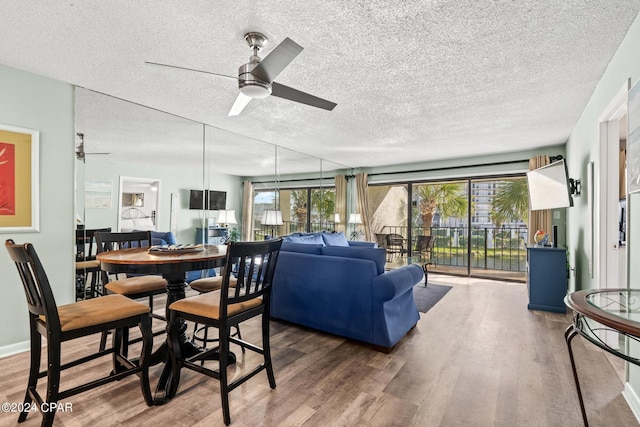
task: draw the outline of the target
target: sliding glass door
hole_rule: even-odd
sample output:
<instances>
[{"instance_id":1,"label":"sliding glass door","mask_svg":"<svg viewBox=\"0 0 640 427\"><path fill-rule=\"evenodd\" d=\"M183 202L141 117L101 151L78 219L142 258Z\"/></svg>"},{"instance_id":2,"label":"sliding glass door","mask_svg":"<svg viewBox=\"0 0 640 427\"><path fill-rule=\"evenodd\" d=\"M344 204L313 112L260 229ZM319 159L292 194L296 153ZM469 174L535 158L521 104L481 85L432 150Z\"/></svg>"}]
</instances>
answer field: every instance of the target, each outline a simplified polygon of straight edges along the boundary
<instances>
[{"instance_id":1,"label":"sliding glass door","mask_svg":"<svg viewBox=\"0 0 640 427\"><path fill-rule=\"evenodd\" d=\"M437 272L516 280L524 280L526 271L526 256L528 197L526 178L522 176L502 177L376 185L370 186L368 194L371 229L379 245L387 248L387 260L389 269L410 262L430 265L429 270Z\"/></svg>"},{"instance_id":2,"label":"sliding glass door","mask_svg":"<svg viewBox=\"0 0 640 427\"><path fill-rule=\"evenodd\" d=\"M471 217L471 250L473 255L471 259L470 272L473 276L510 279L523 279L526 272L526 254L528 207L528 192L526 178L522 177L512 178L471 180L471 202L473 206L473 211Z\"/></svg>"},{"instance_id":3,"label":"sliding glass door","mask_svg":"<svg viewBox=\"0 0 640 427\"><path fill-rule=\"evenodd\" d=\"M446 181L413 185L412 200L412 243L415 242L413 255L416 260L430 263L434 269L444 272L458 274L468 274L468 270L470 255L468 243L470 230L469 225L469 211L470 207L468 193L469 183L465 181Z\"/></svg>"}]
</instances>

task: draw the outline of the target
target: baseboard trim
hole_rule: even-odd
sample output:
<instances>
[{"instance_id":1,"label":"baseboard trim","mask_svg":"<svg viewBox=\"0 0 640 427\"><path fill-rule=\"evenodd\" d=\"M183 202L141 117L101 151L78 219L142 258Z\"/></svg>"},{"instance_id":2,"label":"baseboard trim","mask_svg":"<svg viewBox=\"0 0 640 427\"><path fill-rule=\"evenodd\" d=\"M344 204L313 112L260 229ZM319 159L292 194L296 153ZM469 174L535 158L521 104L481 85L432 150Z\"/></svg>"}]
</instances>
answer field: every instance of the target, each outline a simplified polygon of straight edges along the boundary
<instances>
[{"instance_id":1,"label":"baseboard trim","mask_svg":"<svg viewBox=\"0 0 640 427\"><path fill-rule=\"evenodd\" d=\"M30 341L25 341L0 347L0 359L3 358L27 351L30 349Z\"/></svg>"},{"instance_id":2,"label":"baseboard trim","mask_svg":"<svg viewBox=\"0 0 640 427\"><path fill-rule=\"evenodd\" d=\"M629 382L625 382L624 389L622 392L623 397L624 397L633 413L637 421L640 423L640 399L635 391L632 387Z\"/></svg>"}]
</instances>

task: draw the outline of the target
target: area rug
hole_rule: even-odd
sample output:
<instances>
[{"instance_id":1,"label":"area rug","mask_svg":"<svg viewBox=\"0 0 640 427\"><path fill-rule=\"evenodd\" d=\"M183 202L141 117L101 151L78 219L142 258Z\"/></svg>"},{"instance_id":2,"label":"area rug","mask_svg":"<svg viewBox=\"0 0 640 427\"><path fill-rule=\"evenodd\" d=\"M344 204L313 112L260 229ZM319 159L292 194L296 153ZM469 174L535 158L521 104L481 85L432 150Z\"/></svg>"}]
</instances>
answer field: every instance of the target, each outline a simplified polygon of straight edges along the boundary
<instances>
[{"instance_id":1,"label":"area rug","mask_svg":"<svg viewBox=\"0 0 640 427\"><path fill-rule=\"evenodd\" d=\"M451 290L452 286L430 284L426 287L422 283L415 285L413 291L415 304L419 311L425 313L437 303Z\"/></svg>"}]
</instances>

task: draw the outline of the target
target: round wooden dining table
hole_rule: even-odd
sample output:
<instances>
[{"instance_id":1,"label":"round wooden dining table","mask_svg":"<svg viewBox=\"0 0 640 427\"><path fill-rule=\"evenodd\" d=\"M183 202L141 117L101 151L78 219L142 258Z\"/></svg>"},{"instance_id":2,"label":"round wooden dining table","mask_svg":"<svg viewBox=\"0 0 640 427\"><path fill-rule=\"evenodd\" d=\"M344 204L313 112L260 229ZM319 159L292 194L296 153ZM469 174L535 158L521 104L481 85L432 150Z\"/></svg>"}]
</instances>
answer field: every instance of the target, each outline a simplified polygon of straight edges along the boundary
<instances>
[{"instance_id":1,"label":"round wooden dining table","mask_svg":"<svg viewBox=\"0 0 640 427\"><path fill-rule=\"evenodd\" d=\"M145 274L161 274L167 281L166 319L169 319L168 307L171 303L184 298L187 285L185 280L187 271L200 270L206 270L224 265L227 249L227 245L203 245L182 250L152 250L148 247L126 249L103 252L96 256L101 265L101 269L110 273ZM168 388L171 383L171 364L166 341L152 356L152 364L164 363L165 365L156 388L154 399L154 404L165 404L169 398ZM175 327L179 327L179 340L182 353L186 357L196 354L198 349L188 338L186 332L187 324L183 321ZM167 323L167 338L169 335L169 327Z\"/></svg>"}]
</instances>

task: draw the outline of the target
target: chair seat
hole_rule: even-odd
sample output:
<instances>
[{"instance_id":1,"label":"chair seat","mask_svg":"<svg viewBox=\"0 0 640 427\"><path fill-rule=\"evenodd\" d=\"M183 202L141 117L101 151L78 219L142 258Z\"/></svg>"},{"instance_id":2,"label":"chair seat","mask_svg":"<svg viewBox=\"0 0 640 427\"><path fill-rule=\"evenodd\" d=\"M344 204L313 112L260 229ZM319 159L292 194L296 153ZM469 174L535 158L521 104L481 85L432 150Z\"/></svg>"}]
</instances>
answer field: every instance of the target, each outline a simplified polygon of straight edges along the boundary
<instances>
[{"instance_id":1,"label":"chair seat","mask_svg":"<svg viewBox=\"0 0 640 427\"><path fill-rule=\"evenodd\" d=\"M215 291L201 294L196 296L178 300L170 305L169 309L202 317L219 320L220 311L219 313L220 291ZM262 303L262 298L254 298L240 303L230 304L227 307L227 315L231 316L261 305Z\"/></svg>"},{"instance_id":2,"label":"chair seat","mask_svg":"<svg viewBox=\"0 0 640 427\"><path fill-rule=\"evenodd\" d=\"M165 291L168 282L160 276L150 275L146 276L132 277L113 281L104 286L111 292L122 295L129 295L157 291Z\"/></svg>"},{"instance_id":3,"label":"chair seat","mask_svg":"<svg viewBox=\"0 0 640 427\"><path fill-rule=\"evenodd\" d=\"M100 261L96 260L89 260L87 261L79 261L75 263L75 266L76 270L83 270L92 269L99 270L100 268Z\"/></svg>"},{"instance_id":4,"label":"chair seat","mask_svg":"<svg viewBox=\"0 0 640 427\"><path fill-rule=\"evenodd\" d=\"M217 276L213 277L209 277L195 280L190 283L191 288L202 293L205 293L215 291L221 289L223 276ZM237 279L230 275L229 284L230 287L235 287L237 283Z\"/></svg>"},{"instance_id":5,"label":"chair seat","mask_svg":"<svg viewBox=\"0 0 640 427\"><path fill-rule=\"evenodd\" d=\"M94 326L147 313L149 313L149 307L144 304L139 303L121 295L109 295L101 297L85 300L57 307L60 320L61 329L64 332ZM39 316L42 321L46 322L45 315Z\"/></svg>"}]
</instances>

